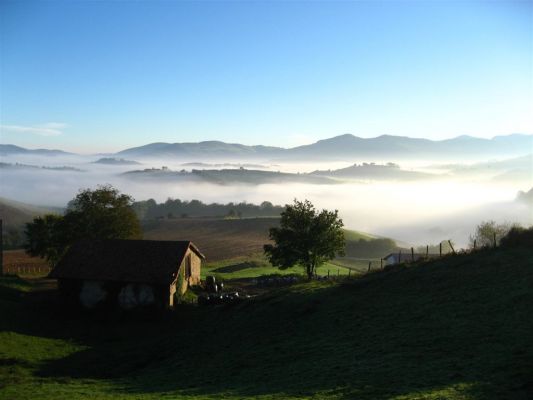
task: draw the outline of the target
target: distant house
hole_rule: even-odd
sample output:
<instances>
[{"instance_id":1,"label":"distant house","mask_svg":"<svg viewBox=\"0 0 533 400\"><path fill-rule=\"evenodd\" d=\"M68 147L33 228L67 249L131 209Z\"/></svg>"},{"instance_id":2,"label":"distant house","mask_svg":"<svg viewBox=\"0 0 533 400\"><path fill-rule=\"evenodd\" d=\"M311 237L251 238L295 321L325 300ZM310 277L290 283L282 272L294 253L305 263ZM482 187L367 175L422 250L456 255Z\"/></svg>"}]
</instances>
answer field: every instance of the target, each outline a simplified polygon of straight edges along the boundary
<instances>
[{"instance_id":1,"label":"distant house","mask_svg":"<svg viewBox=\"0 0 533 400\"><path fill-rule=\"evenodd\" d=\"M436 254L416 253L412 254L411 252L407 251L405 252L399 252L391 253L383 258L384 265L392 265L406 262L410 262L417 261L421 259L432 258L438 257L438 255Z\"/></svg>"},{"instance_id":2,"label":"distant house","mask_svg":"<svg viewBox=\"0 0 533 400\"><path fill-rule=\"evenodd\" d=\"M191 241L110 240L101 240L95 241L85 240L74 244L51 272L48 277L57 279L60 291L86 308L93 308L101 305L118 306L125 309L129 309L139 306L173 307L175 292L184 293L188 287L200 283L201 262L206 258Z\"/></svg>"}]
</instances>

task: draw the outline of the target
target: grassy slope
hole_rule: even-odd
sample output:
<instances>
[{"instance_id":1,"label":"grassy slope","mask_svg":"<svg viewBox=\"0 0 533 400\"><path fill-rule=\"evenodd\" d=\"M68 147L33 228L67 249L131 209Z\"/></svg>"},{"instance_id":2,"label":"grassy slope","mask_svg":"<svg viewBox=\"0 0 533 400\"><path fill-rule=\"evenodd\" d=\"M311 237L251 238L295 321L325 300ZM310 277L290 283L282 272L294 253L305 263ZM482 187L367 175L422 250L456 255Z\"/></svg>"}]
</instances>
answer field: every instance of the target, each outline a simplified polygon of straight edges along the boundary
<instances>
[{"instance_id":1,"label":"grassy slope","mask_svg":"<svg viewBox=\"0 0 533 400\"><path fill-rule=\"evenodd\" d=\"M215 275L217 279L227 280L234 279L253 278L266 275L305 275L305 270L301 267L296 267L284 270L272 266L262 254L243 256L236 257L232 259L208 263L202 267L202 279L209 275ZM325 264L318 268L317 274L321 276L327 275L329 270L330 274L337 275L348 275L349 269L352 269L353 275L355 268L350 265L348 267L334 261Z\"/></svg>"},{"instance_id":2,"label":"grassy slope","mask_svg":"<svg viewBox=\"0 0 533 400\"><path fill-rule=\"evenodd\" d=\"M278 225L280 219L274 218L219 219L209 218L191 218L189 219L159 220L145 221L143 225L144 238L154 240L192 240L207 257L208 262L216 262L246 255L261 254L264 244L269 242L268 234L269 228ZM366 234L351 230L345 230L346 240L351 241L362 239L373 239L371 235Z\"/></svg>"},{"instance_id":3,"label":"grassy slope","mask_svg":"<svg viewBox=\"0 0 533 400\"><path fill-rule=\"evenodd\" d=\"M18 202L0 197L0 219L2 219L5 226L22 226L24 223L29 222L36 216L48 213L56 213L60 210L50 208L40 207Z\"/></svg>"},{"instance_id":4,"label":"grassy slope","mask_svg":"<svg viewBox=\"0 0 533 400\"><path fill-rule=\"evenodd\" d=\"M59 306L43 300L43 292L33 291L22 296L14 286L26 284L4 278L0 289L0 399L82 399L155 399L168 398L191 399L301 399L305 398L360 399L525 399L533 397L533 253L527 249L509 251L493 250L472 255L452 257L404 269L384 271L344 282L314 282L283 289L237 306L213 308L182 307L173 317L143 321L139 318L67 315L56 312Z\"/></svg>"}]
</instances>

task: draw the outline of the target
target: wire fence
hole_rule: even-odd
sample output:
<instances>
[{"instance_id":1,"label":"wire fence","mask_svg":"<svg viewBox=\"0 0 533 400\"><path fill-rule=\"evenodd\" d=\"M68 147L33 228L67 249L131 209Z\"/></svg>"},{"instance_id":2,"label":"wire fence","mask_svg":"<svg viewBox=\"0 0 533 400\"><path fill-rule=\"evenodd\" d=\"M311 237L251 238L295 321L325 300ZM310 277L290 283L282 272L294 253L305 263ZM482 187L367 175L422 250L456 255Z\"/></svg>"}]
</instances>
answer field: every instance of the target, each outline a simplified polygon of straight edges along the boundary
<instances>
[{"instance_id":1,"label":"wire fence","mask_svg":"<svg viewBox=\"0 0 533 400\"><path fill-rule=\"evenodd\" d=\"M438 246L438 252L430 252L430 246L420 247L416 250L413 246L409 249L401 249L386 256L378 259L348 258L344 259L350 261L350 260L357 261L360 266L355 266L344 263L329 262L331 264L336 265L340 268L328 268L326 274L315 274L316 279L335 279L359 276L377 270L382 270L388 266L413 263L423 261L428 261L451 255L471 253L482 249L491 248L496 248L499 244L495 235L490 245L485 244L481 246L478 245L477 240L473 240L470 247L466 249L455 250L452 240L442 241ZM341 269L347 269L348 272L341 273ZM443 243L447 245L448 249L443 249ZM436 246L431 246L434 251ZM419 251L422 249L426 251Z\"/></svg>"}]
</instances>

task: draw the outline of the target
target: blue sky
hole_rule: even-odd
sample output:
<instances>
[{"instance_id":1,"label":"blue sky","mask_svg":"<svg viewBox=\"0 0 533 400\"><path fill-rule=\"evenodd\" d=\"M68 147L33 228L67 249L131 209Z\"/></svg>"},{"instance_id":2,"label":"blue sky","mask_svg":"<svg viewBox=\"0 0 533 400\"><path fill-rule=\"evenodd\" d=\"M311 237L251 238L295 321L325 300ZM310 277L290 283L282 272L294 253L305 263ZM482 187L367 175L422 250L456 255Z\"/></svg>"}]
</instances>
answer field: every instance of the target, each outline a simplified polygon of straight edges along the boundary
<instances>
[{"instance_id":1,"label":"blue sky","mask_svg":"<svg viewBox=\"0 0 533 400\"><path fill-rule=\"evenodd\" d=\"M367 137L389 134L440 139L466 134L482 137L514 133L533 133L533 2L523 2L251 2L60 2L0 2L1 65L0 100L1 142L30 147L59 148L78 152L112 151L156 141L175 142L213 140L288 147L346 133Z\"/></svg>"}]
</instances>

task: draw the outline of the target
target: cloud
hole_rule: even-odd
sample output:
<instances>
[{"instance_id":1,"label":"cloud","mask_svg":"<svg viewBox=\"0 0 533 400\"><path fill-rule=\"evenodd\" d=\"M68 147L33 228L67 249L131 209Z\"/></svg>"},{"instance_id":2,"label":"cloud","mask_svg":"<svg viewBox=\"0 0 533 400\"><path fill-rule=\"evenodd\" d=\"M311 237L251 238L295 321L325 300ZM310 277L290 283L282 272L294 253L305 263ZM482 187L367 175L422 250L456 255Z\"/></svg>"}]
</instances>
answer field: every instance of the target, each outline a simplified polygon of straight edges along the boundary
<instances>
[{"instance_id":1,"label":"cloud","mask_svg":"<svg viewBox=\"0 0 533 400\"><path fill-rule=\"evenodd\" d=\"M43 136L57 136L62 134L64 129L69 125L64 123L51 122L42 124L29 126L15 125L0 125L0 130L7 133L26 133L38 135Z\"/></svg>"}]
</instances>

